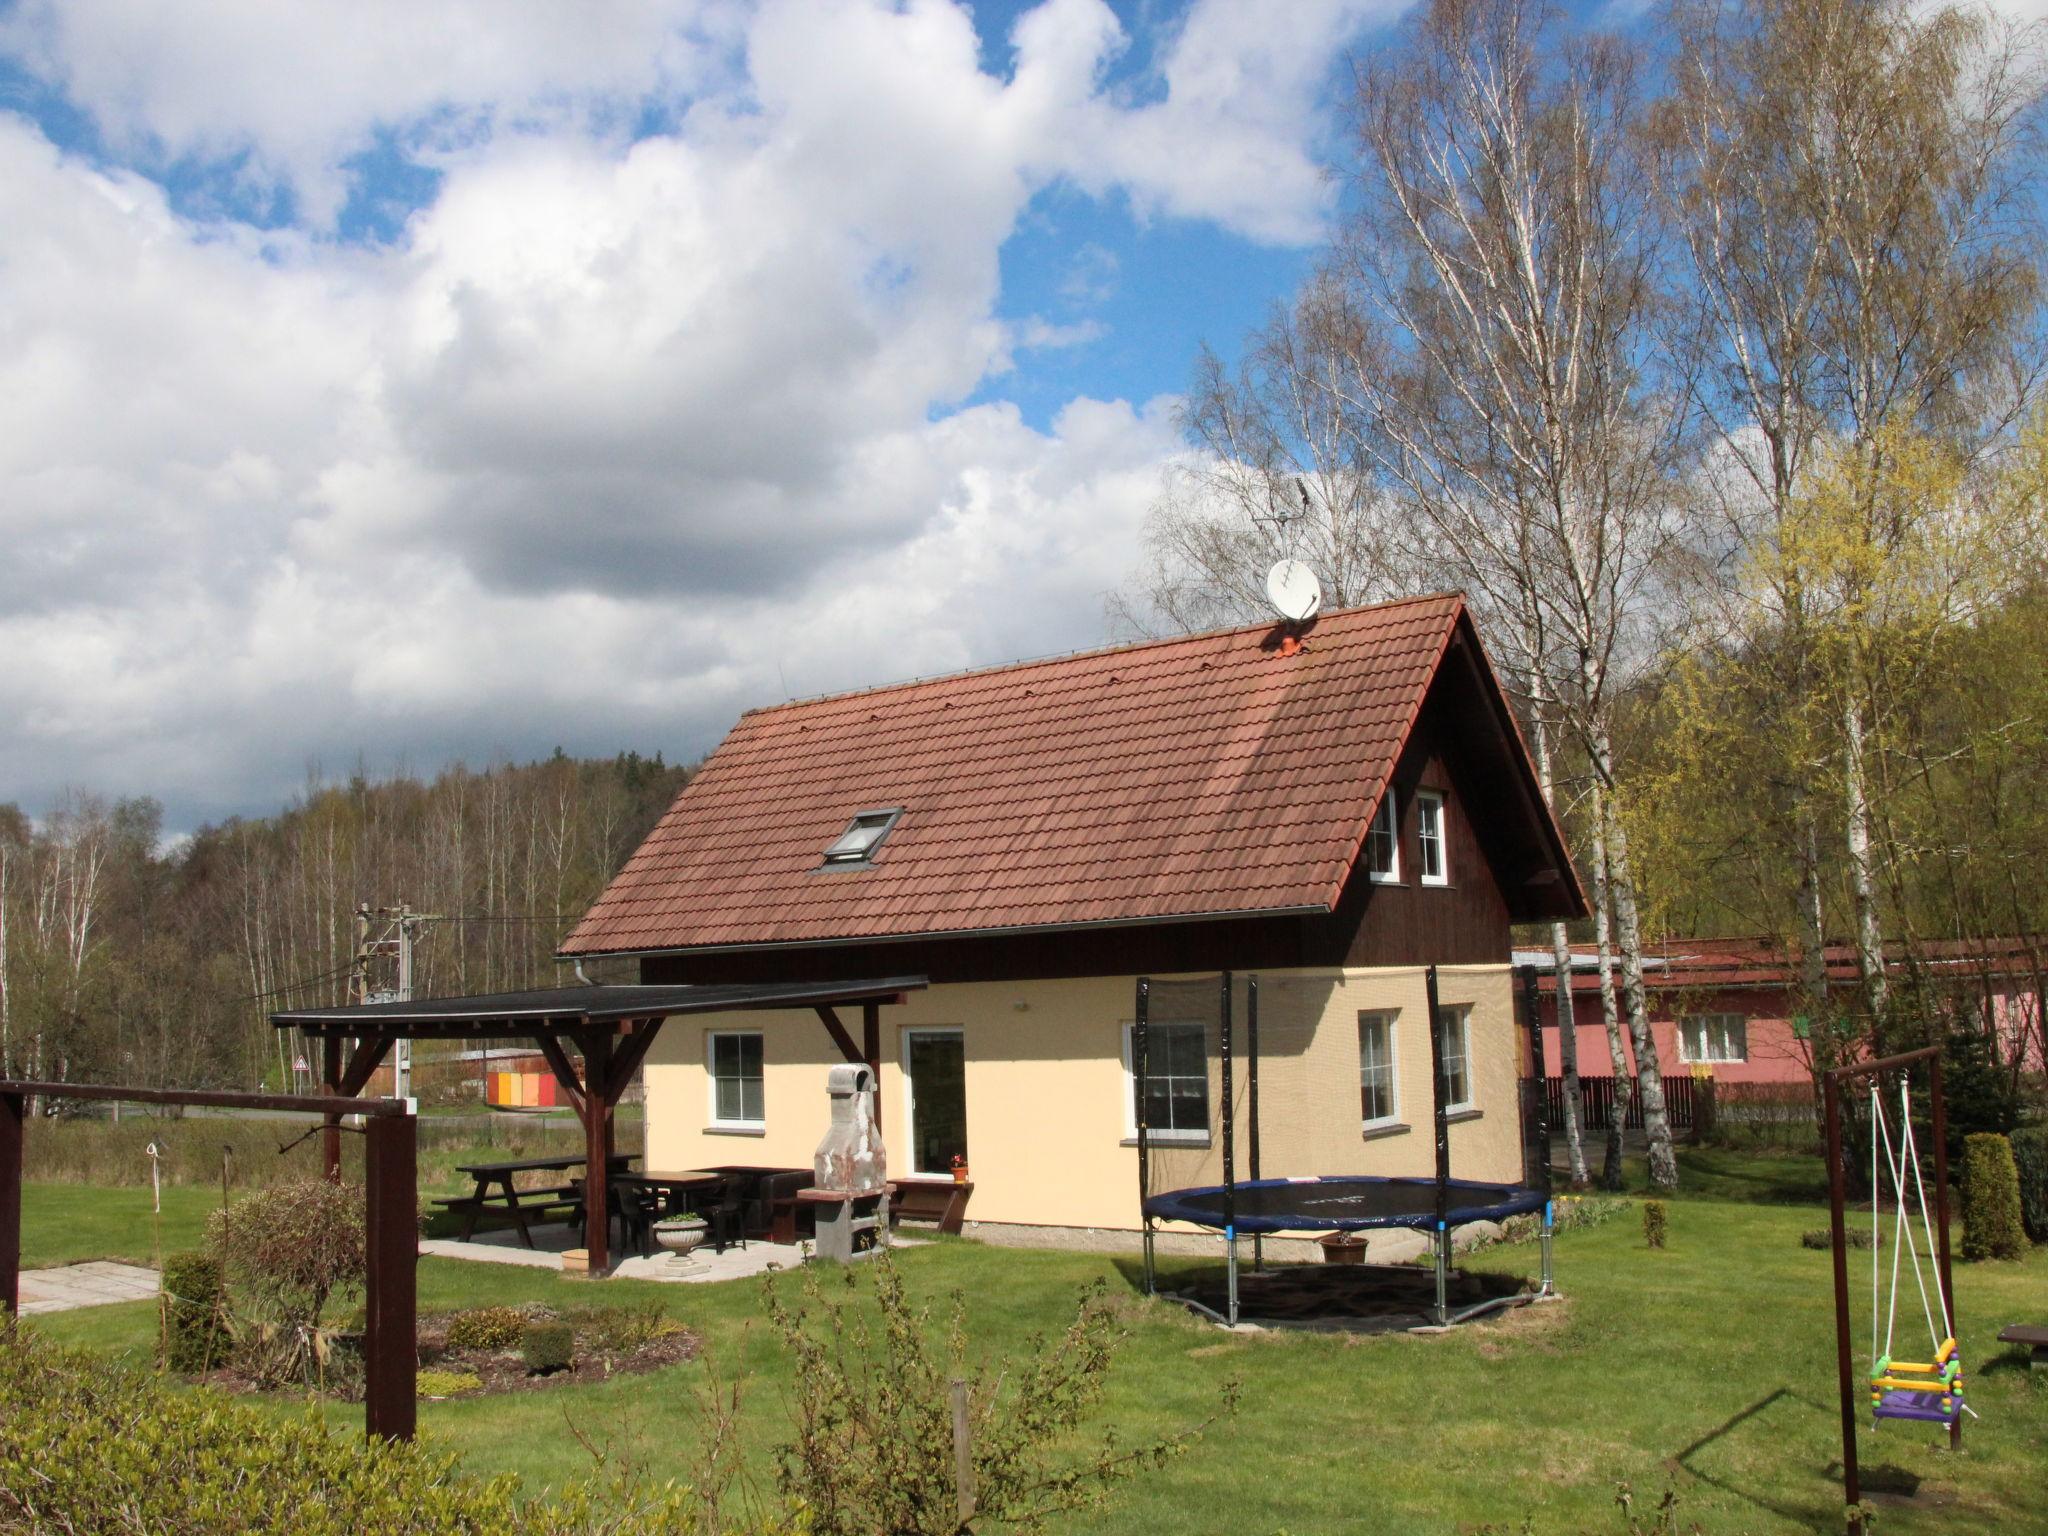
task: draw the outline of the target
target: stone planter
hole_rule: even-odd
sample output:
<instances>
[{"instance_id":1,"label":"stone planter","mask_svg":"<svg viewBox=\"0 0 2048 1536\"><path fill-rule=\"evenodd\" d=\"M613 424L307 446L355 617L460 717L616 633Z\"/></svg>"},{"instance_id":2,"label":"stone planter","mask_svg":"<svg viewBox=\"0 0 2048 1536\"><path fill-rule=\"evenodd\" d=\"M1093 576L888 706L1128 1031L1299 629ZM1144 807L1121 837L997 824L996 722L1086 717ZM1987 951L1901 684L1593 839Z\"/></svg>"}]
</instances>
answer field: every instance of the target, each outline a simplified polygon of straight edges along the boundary
<instances>
[{"instance_id":1,"label":"stone planter","mask_svg":"<svg viewBox=\"0 0 2048 1536\"><path fill-rule=\"evenodd\" d=\"M708 1235L708 1223L696 1214L667 1218L655 1223L651 1230L656 1244L667 1252L666 1272L670 1274L689 1274L703 1272L705 1267L692 1256Z\"/></svg>"}]
</instances>

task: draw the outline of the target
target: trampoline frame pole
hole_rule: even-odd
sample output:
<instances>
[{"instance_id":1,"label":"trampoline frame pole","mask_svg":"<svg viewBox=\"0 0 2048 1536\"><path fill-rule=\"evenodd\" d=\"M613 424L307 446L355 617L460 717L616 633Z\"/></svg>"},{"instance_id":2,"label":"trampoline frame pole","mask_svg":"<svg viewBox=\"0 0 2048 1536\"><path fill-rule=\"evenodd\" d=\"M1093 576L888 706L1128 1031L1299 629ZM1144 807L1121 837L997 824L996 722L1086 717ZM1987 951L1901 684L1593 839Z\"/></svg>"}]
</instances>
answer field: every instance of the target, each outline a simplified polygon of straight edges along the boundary
<instances>
[{"instance_id":1,"label":"trampoline frame pole","mask_svg":"<svg viewBox=\"0 0 2048 1536\"><path fill-rule=\"evenodd\" d=\"M1547 1296L1554 1294L1553 1249L1554 1219L1554 1202L1546 1198L1543 1212L1540 1238L1541 1258L1541 1282L1538 1295Z\"/></svg>"},{"instance_id":2,"label":"trampoline frame pole","mask_svg":"<svg viewBox=\"0 0 2048 1536\"><path fill-rule=\"evenodd\" d=\"M1447 1297L1450 1239L1448 1228L1449 1200L1450 1150L1446 1100L1448 1086L1444 1069L1443 1036L1437 967L1433 963L1425 971L1426 1004L1428 1011L1432 1078L1435 1149L1436 1321L1440 1327L1448 1323Z\"/></svg>"},{"instance_id":3,"label":"trampoline frame pole","mask_svg":"<svg viewBox=\"0 0 2048 1536\"><path fill-rule=\"evenodd\" d=\"M1156 1294L1154 1223L1148 1207L1149 1189L1149 1147L1147 1113L1149 1090L1148 1065L1149 977L1139 977L1137 981L1132 1040L1132 1062L1135 1085L1134 1120L1136 1134L1142 1234L1143 1276L1144 1293L1148 1296Z\"/></svg>"},{"instance_id":4,"label":"trampoline frame pole","mask_svg":"<svg viewBox=\"0 0 2048 1536\"><path fill-rule=\"evenodd\" d=\"M1255 973L1247 977L1248 1091L1249 1137L1249 1171L1251 1181L1255 1184L1261 1179L1259 1080L1260 1054L1259 1019L1259 979ZM1253 1234L1253 1265L1255 1273L1263 1273L1263 1234Z\"/></svg>"},{"instance_id":5,"label":"trampoline frame pole","mask_svg":"<svg viewBox=\"0 0 2048 1536\"><path fill-rule=\"evenodd\" d=\"M1226 1249L1228 1323L1234 1327L1238 1321L1237 1290L1237 1257L1235 1227L1235 1193L1233 1067L1232 973L1225 969L1220 976L1220 1055L1223 1144L1224 1230Z\"/></svg>"}]
</instances>

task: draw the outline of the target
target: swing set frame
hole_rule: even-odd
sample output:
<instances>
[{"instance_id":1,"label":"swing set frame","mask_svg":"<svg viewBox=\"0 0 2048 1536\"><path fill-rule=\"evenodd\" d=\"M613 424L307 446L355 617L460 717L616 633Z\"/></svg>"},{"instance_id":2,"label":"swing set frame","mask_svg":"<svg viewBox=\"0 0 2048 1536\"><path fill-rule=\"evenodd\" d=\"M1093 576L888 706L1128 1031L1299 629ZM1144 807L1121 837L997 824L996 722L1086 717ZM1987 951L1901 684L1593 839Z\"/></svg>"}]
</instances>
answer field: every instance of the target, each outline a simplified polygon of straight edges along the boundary
<instances>
[{"instance_id":1,"label":"swing set frame","mask_svg":"<svg viewBox=\"0 0 2048 1536\"><path fill-rule=\"evenodd\" d=\"M1843 1453L1843 1477L1849 1536L1861 1536L1864 1530L1856 1439L1858 1416L1869 1395L1869 1384L1856 1381L1849 1288L1846 1228L1846 1180L1842 1128L1843 1087L1851 1081L1903 1070L1923 1062L1928 1063L1935 1176L1935 1224L1939 1286L1947 1304L1950 1338L1960 1338L1951 1268L1945 1104L1940 1046L1931 1046L1863 1063L1833 1069L1822 1074L1830 1197L1830 1223ZM1948 1423L1951 1450L1961 1448L1961 1414Z\"/></svg>"}]
</instances>

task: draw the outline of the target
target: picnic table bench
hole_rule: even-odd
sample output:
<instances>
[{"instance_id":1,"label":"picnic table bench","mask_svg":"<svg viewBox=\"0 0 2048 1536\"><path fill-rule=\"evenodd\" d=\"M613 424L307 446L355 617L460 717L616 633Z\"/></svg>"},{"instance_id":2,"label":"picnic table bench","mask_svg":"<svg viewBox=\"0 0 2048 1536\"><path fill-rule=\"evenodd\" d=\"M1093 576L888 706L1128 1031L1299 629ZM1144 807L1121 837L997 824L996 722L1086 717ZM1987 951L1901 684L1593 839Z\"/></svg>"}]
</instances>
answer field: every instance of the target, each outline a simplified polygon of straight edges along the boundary
<instances>
[{"instance_id":1,"label":"picnic table bench","mask_svg":"<svg viewBox=\"0 0 2048 1536\"><path fill-rule=\"evenodd\" d=\"M965 1210L974 1185L969 1181L957 1181L949 1178L905 1179L890 1184L889 1210L892 1223L902 1219L934 1222L941 1233L957 1235L962 1231Z\"/></svg>"},{"instance_id":2,"label":"picnic table bench","mask_svg":"<svg viewBox=\"0 0 2048 1536\"><path fill-rule=\"evenodd\" d=\"M2000 1342L2019 1344L2031 1347L2030 1365L2034 1369L2048 1369L2048 1327L2021 1325L2009 1325L1997 1335Z\"/></svg>"},{"instance_id":3,"label":"picnic table bench","mask_svg":"<svg viewBox=\"0 0 2048 1536\"><path fill-rule=\"evenodd\" d=\"M563 1172L585 1165L586 1158L572 1155L548 1158L533 1158L459 1166L456 1171L470 1175L475 1185L470 1195L436 1198L431 1203L463 1218L459 1241L470 1241L480 1219L487 1216L508 1218L518 1231L524 1246L534 1247L530 1226L534 1220L575 1220L583 1216L584 1204L580 1187L571 1184L521 1189L514 1181L520 1173ZM634 1154L615 1154L613 1169L624 1170Z\"/></svg>"}]
</instances>

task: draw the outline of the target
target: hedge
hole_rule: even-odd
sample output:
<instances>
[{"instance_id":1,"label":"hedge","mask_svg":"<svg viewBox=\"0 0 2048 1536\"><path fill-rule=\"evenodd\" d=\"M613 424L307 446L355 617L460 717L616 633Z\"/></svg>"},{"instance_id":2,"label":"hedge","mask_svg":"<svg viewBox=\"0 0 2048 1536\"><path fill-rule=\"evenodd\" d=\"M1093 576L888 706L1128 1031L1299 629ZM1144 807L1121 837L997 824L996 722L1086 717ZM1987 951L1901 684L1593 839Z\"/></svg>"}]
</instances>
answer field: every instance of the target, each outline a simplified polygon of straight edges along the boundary
<instances>
[{"instance_id":1,"label":"hedge","mask_svg":"<svg viewBox=\"0 0 2048 1536\"><path fill-rule=\"evenodd\" d=\"M580 1536L601 1531L627 1536L677 1536L721 1529L687 1490L672 1485L612 1487L582 1484L522 1502L516 1477L482 1480L458 1471L454 1459L412 1443L366 1442L358 1432L330 1432L316 1410L302 1417L255 1412L213 1389L173 1390L160 1379L82 1352L56 1349L19 1326L0 1322L0 1531L30 1531L61 1536L402 1536Z\"/></svg>"},{"instance_id":2,"label":"hedge","mask_svg":"<svg viewBox=\"0 0 2048 1536\"><path fill-rule=\"evenodd\" d=\"M2018 1176L2022 1220L2028 1237L2037 1242L2048 1242L2048 1125L2032 1125L2015 1130L2009 1138Z\"/></svg>"},{"instance_id":3,"label":"hedge","mask_svg":"<svg viewBox=\"0 0 2048 1536\"><path fill-rule=\"evenodd\" d=\"M2021 1218L2019 1180L2012 1149L2006 1135L1976 1132L1965 1139L1962 1195L1964 1224L1962 1256L1965 1260L2020 1259L2029 1247Z\"/></svg>"}]
</instances>

